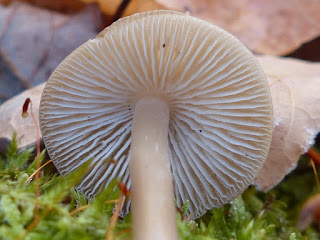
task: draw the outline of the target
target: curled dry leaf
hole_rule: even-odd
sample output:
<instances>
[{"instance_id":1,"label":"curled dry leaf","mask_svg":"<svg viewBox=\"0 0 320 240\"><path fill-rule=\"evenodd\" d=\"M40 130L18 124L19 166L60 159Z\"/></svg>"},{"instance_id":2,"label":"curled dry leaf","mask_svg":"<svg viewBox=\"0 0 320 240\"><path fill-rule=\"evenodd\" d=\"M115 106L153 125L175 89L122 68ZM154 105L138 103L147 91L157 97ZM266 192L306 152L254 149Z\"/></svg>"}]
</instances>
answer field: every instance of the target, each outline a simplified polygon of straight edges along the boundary
<instances>
[{"instance_id":1,"label":"curled dry leaf","mask_svg":"<svg viewBox=\"0 0 320 240\"><path fill-rule=\"evenodd\" d=\"M19 2L15 2L6 7L0 5L0 59L1 69L5 70L0 72L0 79L5 80L0 82L0 99L5 99L18 92L10 90L16 88L20 91L43 82L47 80L51 73L60 62L72 51L84 42L93 37L98 33L102 19L99 17L100 11L97 6L88 6L77 14L71 15L61 14L57 12L38 8Z\"/></svg>"},{"instance_id":2,"label":"curled dry leaf","mask_svg":"<svg viewBox=\"0 0 320 240\"><path fill-rule=\"evenodd\" d=\"M313 143L316 135L320 130L320 63L311 63L303 61L278 57L265 56L258 58L267 76L271 90L274 110L274 130L273 137L269 154L264 166L255 180L255 184L265 191L269 190L277 184L293 169L294 169L301 154L305 153ZM27 91L3 104L0 108L0 137L12 138L11 137L14 130L18 132L19 146L22 147L30 144L36 142L36 132L30 118L28 124L21 116L21 107L27 97L31 97L36 114L39 105L40 95L42 91L43 85L37 88Z\"/></svg>"},{"instance_id":3,"label":"curled dry leaf","mask_svg":"<svg viewBox=\"0 0 320 240\"><path fill-rule=\"evenodd\" d=\"M37 120L39 116L39 108L41 95L44 87L45 83L44 83L36 87L25 91L13 98L7 101L0 106L0 138L11 139L15 131L17 134L18 147L21 148L35 143L37 138L37 130L35 125L30 115L24 119L22 116L22 107L24 104L26 99L29 98L31 99L33 106L33 112Z\"/></svg>"},{"instance_id":4,"label":"curled dry leaf","mask_svg":"<svg viewBox=\"0 0 320 240\"><path fill-rule=\"evenodd\" d=\"M271 0L267 1L263 0L202 0L155 0L169 9L176 9L183 12L189 11L193 15L208 21L221 27L235 35L251 50L257 53L280 55L288 54L297 48L303 43L311 40L320 35L320 0L285 0L287 1Z\"/></svg>"},{"instance_id":5,"label":"curled dry leaf","mask_svg":"<svg viewBox=\"0 0 320 240\"><path fill-rule=\"evenodd\" d=\"M314 139L320 130L320 63L313 63L291 59L267 56L265 57L257 57L263 68L268 79L273 101L274 111L274 132L270 150L266 162L255 180L255 184L265 191L269 190L282 180L285 175L295 168L298 160L301 155L307 152L310 147L314 144Z\"/></svg>"}]
</instances>

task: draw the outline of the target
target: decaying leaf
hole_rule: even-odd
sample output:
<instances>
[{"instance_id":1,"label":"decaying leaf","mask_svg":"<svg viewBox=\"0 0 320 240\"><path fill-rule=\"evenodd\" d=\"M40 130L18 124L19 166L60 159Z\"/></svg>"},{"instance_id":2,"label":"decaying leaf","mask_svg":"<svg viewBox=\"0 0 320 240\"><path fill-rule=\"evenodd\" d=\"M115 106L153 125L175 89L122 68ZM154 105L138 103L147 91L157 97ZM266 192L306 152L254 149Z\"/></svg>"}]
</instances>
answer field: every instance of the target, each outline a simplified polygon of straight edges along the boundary
<instances>
[{"instance_id":1,"label":"decaying leaf","mask_svg":"<svg viewBox=\"0 0 320 240\"><path fill-rule=\"evenodd\" d=\"M124 10L123 16L128 16L138 12L150 11L153 10L166 9L163 5L153 0L134 0L129 2L131 3L127 5L129 6Z\"/></svg>"},{"instance_id":2,"label":"decaying leaf","mask_svg":"<svg viewBox=\"0 0 320 240\"><path fill-rule=\"evenodd\" d=\"M168 9L177 10L183 12L189 12L193 15L208 21L221 27L229 31L237 37L254 52L258 53L278 55L283 55L292 52L304 43L316 38L320 35L320 13L320 4L319 0L294 0L282 1L272 0L268 1L262 0L240 0L236 1L232 0L133 0L129 1L115 0L73 0L69 1L59 0L19 0L21 1L28 2L38 6L65 12L73 12L83 8L83 3L98 3L102 11L109 16L114 16L122 3L127 1L127 5L122 12L122 16L127 16L139 12L160 9ZM9 3L14 0L0 0L0 3Z\"/></svg>"},{"instance_id":3,"label":"decaying leaf","mask_svg":"<svg viewBox=\"0 0 320 240\"><path fill-rule=\"evenodd\" d=\"M309 199L307 201L303 206L300 212L300 214L297 225L297 228L301 230L305 230L308 226L309 228L313 222L316 222L318 225L319 230L320 228L320 194L316 194Z\"/></svg>"},{"instance_id":4,"label":"decaying leaf","mask_svg":"<svg viewBox=\"0 0 320 240\"><path fill-rule=\"evenodd\" d=\"M51 73L60 62L72 51L84 42L93 37L99 32L101 24L100 11L97 6L90 5L78 13L71 15L64 14L35 7L19 2L15 2L6 7L0 5L0 63L2 71L0 71L0 99L5 99L17 93L14 91L10 92L9 89L19 89L19 91L34 86L47 80Z\"/></svg>"},{"instance_id":5,"label":"decaying leaf","mask_svg":"<svg viewBox=\"0 0 320 240\"><path fill-rule=\"evenodd\" d=\"M74 13L81 10L85 7L84 3L78 0L0 0L0 4L6 5L6 6L10 4L15 1L25 2L29 4L31 4L35 6L65 13Z\"/></svg>"},{"instance_id":6,"label":"decaying leaf","mask_svg":"<svg viewBox=\"0 0 320 240\"><path fill-rule=\"evenodd\" d=\"M221 27L235 35L251 50L258 53L277 55L283 55L291 52L303 43L311 40L320 35L320 0L288 0L284 1L274 0L236 0L155 0L170 9L177 9L183 12L189 11L193 15L208 21Z\"/></svg>"},{"instance_id":7,"label":"decaying leaf","mask_svg":"<svg viewBox=\"0 0 320 240\"><path fill-rule=\"evenodd\" d=\"M282 180L286 174L295 168L299 157L306 152L313 145L315 136L320 132L320 63L312 63L298 60L267 56L268 57L257 57L263 68L268 79L271 91L274 109L274 131L271 146L268 157L262 169L256 179L255 184L265 191L269 190Z\"/></svg>"},{"instance_id":8,"label":"decaying leaf","mask_svg":"<svg viewBox=\"0 0 320 240\"><path fill-rule=\"evenodd\" d=\"M120 5L122 1L123 0L81 0L82 2L87 3L98 3L100 8L106 15L110 16L114 15Z\"/></svg>"},{"instance_id":9,"label":"decaying leaf","mask_svg":"<svg viewBox=\"0 0 320 240\"><path fill-rule=\"evenodd\" d=\"M13 133L16 132L17 136L18 147L21 148L35 143L37 138L37 130L35 125L30 115L24 119L22 116L22 107L24 104L26 99L29 98L31 99L33 106L33 112L37 120L39 116L39 108L41 96L45 83L31 89L25 91L11 99L0 105L0 138L12 139Z\"/></svg>"},{"instance_id":10,"label":"decaying leaf","mask_svg":"<svg viewBox=\"0 0 320 240\"><path fill-rule=\"evenodd\" d=\"M141 12L154 10L161 9L165 9L165 7L161 4L153 0L133 0L129 1L117 0L82 0L82 1L87 3L91 3L95 2L98 3L102 11L107 15L112 16L116 13L120 6L123 2L127 4L124 8L121 17L128 16L138 12Z\"/></svg>"}]
</instances>

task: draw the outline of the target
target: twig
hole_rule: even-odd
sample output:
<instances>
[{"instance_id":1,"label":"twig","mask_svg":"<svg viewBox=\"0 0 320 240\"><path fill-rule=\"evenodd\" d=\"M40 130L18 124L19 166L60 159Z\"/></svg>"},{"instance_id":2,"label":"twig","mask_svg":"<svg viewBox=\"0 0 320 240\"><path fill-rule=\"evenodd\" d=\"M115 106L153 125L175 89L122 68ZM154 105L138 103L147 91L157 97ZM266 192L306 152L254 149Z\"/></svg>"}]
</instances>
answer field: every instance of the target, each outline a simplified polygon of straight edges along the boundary
<instances>
[{"instance_id":1,"label":"twig","mask_svg":"<svg viewBox=\"0 0 320 240\"><path fill-rule=\"evenodd\" d=\"M117 201L115 209L113 214L110 220L110 224L108 229L106 233L106 236L105 240L113 240L114 238L114 230L116 226L120 213L122 206L126 197L129 198L131 194L130 190L129 190L123 182L120 182L119 181L118 186L120 190L120 195Z\"/></svg>"},{"instance_id":2,"label":"twig","mask_svg":"<svg viewBox=\"0 0 320 240\"><path fill-rule=\"evenodd\" d=\"M36 173L37 175L37 171L38 172L47 165L53 162L51 161L53 160L49 160L49 161L42 165L40 168L36 169L36 171L32 173L29 177L25 182L26 185L29 181L31 181L31 180L35 175Z\"/></svg>"},{"instance_id":3,"label":"twig","mask_svg":"<svg viewBox=\"0 0 320 240\"><path fill-rule=\"evenodd\" d=\"M318 188L319 192L320 190L320 184L317 171L316 167L314 163L313 159L310 159L310 160L313 170L316 180Z\"/></svg>"},{"instance_id":4,"label":"twig","mask_svg":"<svg viewBox=\"0 0 320 240\"><path fill-rule=\"evenodd\" d=\"M317 152L312 148L310 148L306 154L306 155L310 157L319 168L320 166L320 154Z\"/></svg>"},{"instance_id":5,"label":"twig","mask_svg":"<svg viewBox=\"0 0 320 240\"><path fill-rule=\"evenodd\" d=\"M114 230L116 226L118 220L119 214L120 216L120 211L124 201L125 197L123 193L120 193L120 195L118 199L116 204L117 204L114 212L111 218L109 227L106 234L106 240L113 240L114 238L113 236Z\"/></svg>"},{"instance_id":6,"label":"twig","mask_svg":"<svg viewBox=\"0 0 320 240\"><path fill-rule=\"evenodd\" d=\"M306 154L310 159L310 160L313 170L316 180L318 188L319 192L320 190L320 184L318 176L317 170L315 165L320 166L320 154L317 152L312 148L310 148Z\"/></svg>"},{"instance_id":7,"label":"twig","mask_svg":"<svg viewBox=\"0 0 320 240\"><path fill-rule=\"evenodd\" d=\"M122 230L118 232L117 232L116 236L119 236L125 233L130 231L131 229L132 228L127 228Z\"/></svg>"},{"instance_id":8,"label":"twig","mask_svg":"<svg viewBox=\"0 0 320 240\"><path fill-rule=\"evenodd\" d=\"M181 217L181 221L183 221L184 220L184 216L182 210L177 206L176 205L176 210L177 210Z\"/></svg>"},{"instance_id":9,"label":"twig","mask_svg":"<svg viewBox=\"0 0 320 240\"><path fill-rule=\"evenodd\" d=\"M83 211L89 207L89 205L84 205L84 206L77 208L71 212L70 213L71 217L72 216L79 212ZM107 204L116 203L119 201L117 200L109 200L105 202Z\"/></svg>"}]
</instances>

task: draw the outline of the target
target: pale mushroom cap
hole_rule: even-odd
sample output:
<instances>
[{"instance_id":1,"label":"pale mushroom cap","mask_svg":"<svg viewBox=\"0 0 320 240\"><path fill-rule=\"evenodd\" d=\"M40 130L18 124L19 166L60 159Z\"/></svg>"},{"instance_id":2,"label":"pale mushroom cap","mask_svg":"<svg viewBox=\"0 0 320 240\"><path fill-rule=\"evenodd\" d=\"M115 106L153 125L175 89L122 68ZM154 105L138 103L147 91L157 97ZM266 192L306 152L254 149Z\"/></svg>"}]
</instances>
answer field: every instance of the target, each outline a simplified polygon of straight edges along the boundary
<instances>
[{"instance_id":1,"label":"pale mushroom cap","mask_svg":"<svg viewBox=\"0 0 320 240\"><path fill-rule=\"evenodd\" d=\"M227 32L208 23L188 15L169 11L155 11L135 15L120 20L104 30L96 39L88 41L72 53L59 65L50 78L43 93L40 109L40 123L43 136L48 152L57 168L64 175L75 169L88 160L93 159L94 168L77 187L88 197L92 197L109 184L113 178L120 178L130 187L128 164L130 156L131 127L135 103L140 97L154 95L166 100L170 109L169 136L169 154L174 180L175 194L178 208L189 199L189 210L195 219L204 214L206 210L223 205L236 197L250 185L262 166L267 156L272 134L272 106L268 85L261 68L251 53L235 38ZM108 161L111 156L116 161Z\"/></svg>"}]
</instances>

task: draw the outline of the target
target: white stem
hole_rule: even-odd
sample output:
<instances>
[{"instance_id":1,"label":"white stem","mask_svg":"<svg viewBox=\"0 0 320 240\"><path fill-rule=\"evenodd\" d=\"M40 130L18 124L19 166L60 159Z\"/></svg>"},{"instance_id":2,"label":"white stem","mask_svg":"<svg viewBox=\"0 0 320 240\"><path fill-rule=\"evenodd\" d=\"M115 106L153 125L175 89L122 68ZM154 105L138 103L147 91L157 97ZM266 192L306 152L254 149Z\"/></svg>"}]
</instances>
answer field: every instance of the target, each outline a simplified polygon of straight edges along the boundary
<instances>
[{"instance_id":1,"label":"white stem","mask_svg":"<svg viewBox=\"0 0 320 240\"><path fill-rule=\"evenodd\" d=\"M143 98L136 103L133 120L132 138L131 145L131 157L129 166L132 185L131 187L132 199L132 206L133 240L178 240L176 220L176 213L174 199L173 179L168 154L168 138L169 110L166 102L158 98Z\"/></svg>"}]
</instances>

